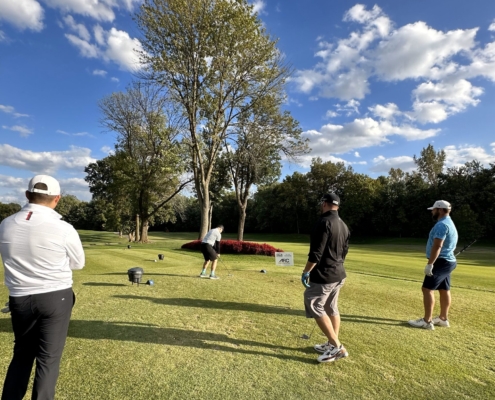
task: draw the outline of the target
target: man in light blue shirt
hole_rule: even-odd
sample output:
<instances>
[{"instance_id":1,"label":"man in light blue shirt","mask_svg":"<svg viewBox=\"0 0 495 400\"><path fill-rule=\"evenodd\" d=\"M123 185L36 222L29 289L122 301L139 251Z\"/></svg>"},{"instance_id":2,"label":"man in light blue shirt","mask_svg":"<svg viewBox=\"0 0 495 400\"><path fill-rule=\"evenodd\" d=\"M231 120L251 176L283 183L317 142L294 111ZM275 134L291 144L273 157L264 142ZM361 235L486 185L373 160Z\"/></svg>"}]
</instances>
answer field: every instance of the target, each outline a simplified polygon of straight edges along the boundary
<instances>
[{"instance_id":1,"label":"man in light blue shirt","mask_svg":"<svg viewBox=\"0 0 495 400\"><path fill-rule=\"evenodd\" d=\"M424 270L425 276L422 289L424 304L424 317L416 320L407 321L411 326L430 330L434 330L435 325L449 328L448 313L451 304L450 285L451 272L455 269L457 264L454 252L457 245L458 235L456 228L450 216L451 208L451 204L444 200L438 200L433 206L427 209L432 211L432 216L436 223L430 232L426 248L426 255L428 262ZM434 291L439 290L441 310L439 316L432 318L435 302Z\"/></svg>"}]
</instances>

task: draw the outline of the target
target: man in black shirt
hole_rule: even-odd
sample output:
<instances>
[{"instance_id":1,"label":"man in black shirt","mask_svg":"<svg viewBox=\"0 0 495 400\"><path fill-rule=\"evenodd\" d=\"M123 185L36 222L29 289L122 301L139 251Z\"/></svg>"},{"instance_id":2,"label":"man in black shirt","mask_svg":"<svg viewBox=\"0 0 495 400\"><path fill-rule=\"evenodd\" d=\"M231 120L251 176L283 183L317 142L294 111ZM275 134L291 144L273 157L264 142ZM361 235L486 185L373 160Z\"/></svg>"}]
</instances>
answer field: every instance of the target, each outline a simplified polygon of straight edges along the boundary
<instances>
[{"instance_id":1,"label":"man in black shirt","mask_svg":"<svg viewBox=\"0 0 495 400\"><path fill-rule=\"evenodd\" d=\"M331 362L348 356L347 351L338 339L340 324L340 317L337 305L339 292L345 281L346 275L344 267L344 261L347 254L350 235L349 229L339 216L338 211L341 199L334 193L328 193L323 196L320 202L322 214L320 219L314 227L311 236L310 250L307 263L302 275L302 282L306 289L304 293L304 301L307 318L314 318L319 327L328 339L327 343L314 345L315 350L323 354L317 358L319 362Z\"/></svg>"}]
</instances>

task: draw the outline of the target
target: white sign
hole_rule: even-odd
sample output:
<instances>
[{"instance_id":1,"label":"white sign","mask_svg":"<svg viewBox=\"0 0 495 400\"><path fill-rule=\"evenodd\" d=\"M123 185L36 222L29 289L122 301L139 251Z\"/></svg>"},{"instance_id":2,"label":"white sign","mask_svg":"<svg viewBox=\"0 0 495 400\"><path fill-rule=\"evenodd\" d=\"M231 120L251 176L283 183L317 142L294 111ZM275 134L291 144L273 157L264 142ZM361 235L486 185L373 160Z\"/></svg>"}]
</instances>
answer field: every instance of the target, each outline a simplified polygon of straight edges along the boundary
<instances>
[{"instance_id":1,"label":"white sign","mask_svg":"<svg viewBox=\"0 0 495 400\"><path fill-rule=\"evenodd\" d=\"M292 266L294 265L294 261L293 252L275 252L275 262L277 266Z\"/></svg>"}]
</instances>

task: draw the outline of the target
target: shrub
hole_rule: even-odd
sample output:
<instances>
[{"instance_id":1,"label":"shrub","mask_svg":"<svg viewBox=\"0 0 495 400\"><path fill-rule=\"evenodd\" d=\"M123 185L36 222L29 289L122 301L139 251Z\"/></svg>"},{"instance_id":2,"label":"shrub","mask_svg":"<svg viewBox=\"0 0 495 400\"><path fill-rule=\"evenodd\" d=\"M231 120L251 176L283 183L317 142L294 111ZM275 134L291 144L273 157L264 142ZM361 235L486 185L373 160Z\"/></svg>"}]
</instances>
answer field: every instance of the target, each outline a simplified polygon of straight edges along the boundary
<instances>
[{"instance_id":1,"label":"shrub","mask_svg":"<svg viewBox=\"0 0 495 400\"><path fill-rule=\"evenodd\" d=\"M220 244L220 254L252 254L259 255L274 256L276 252L283 252L283 250L279 249L265 243L261 244L260 243L244 241L228 240L223 240ZM201 240L196 240L185 244L180 247L184 249L196 250L200 251Z\"/></svg>"}]
</instances>

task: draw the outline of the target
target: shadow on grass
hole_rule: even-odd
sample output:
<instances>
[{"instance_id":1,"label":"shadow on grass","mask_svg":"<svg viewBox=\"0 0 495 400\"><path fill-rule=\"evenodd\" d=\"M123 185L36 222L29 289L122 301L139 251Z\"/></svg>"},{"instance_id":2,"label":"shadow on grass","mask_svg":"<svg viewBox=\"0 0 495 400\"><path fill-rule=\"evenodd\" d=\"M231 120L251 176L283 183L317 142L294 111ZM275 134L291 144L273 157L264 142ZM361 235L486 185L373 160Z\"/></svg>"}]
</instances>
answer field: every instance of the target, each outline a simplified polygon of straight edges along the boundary
<instances>
[{"instance_id":1,"label":"shadow on grass","mask_svg":"<svg viewBox=\"0 0 495 400\"><path fill-rule=\"evenodd\" d=\"M128 285L123 284L100 282L86 282L82 284L86 286L112 286L117 287L126 286Z\"/></svg>"},{"instance_id":2,"label":"shadow on grass","mask_svg":"<svg viewBox=\"0 0 495 400\"><path fill-rule=\"evenodd\" d=\"M185 275L175 274L155 273L148 273L145 271L143 275L143 279L147 279L148 277L159 276L168 276L179 277L192 278L197 279L199 275ZM115 273L111 273L97 274L100 275L118 275L127 277L127 272L117 272Z\"/></svg>"},{"instance_id":3,"label":"shadow on grass","mask_svg":"<svg viewBox=\"0 0 495 400\"><path fill-rule=\"evenodd\" d=\"M122 295L115 295L112 297L130 300L147 300L158 304L165 305L186 307L222 309L269 314L277 314L299 316L303 316L305 313L301 310L296 310L280 307L268 305L249 303L244 303L221 301L199 299L187 298L157 298L144 296Z\"/></svg>"},{"instance_id":4,"label":"shadow on grass","mask_svg":"<svg viewBox=\"0 0 495 400\"><path fill-rule=\"evenodd\" d=\"M402 320L398 320L392 319L369 316L353 315L345 314L341 314L341 320L345 322L365 323L368 324L382 324L386 325L399 326L408 325L406 321Z\"/></svg>"},{"instance_id":5,"label":"shadow on grass","mask_svg":"<svg viewBox=\"0 0 495 400\"><path fill-rule=\"evenodd\" d=\"M225 334L170 328L166 328L129 322L113 322L78 320L71 320L69 327L68 337L93 340L109 340L124 341L162 345L187 347L252 355L273 357L283 360L289 360L311 364L315 364L314 360L280 353L284 351L299 351L306 352L306 349L287 347L277 345L233 338ZM12 332L10 319L0 318L0 332ZM263 348L262 352L251 348Z\"/></svg>"}]
</instances>

